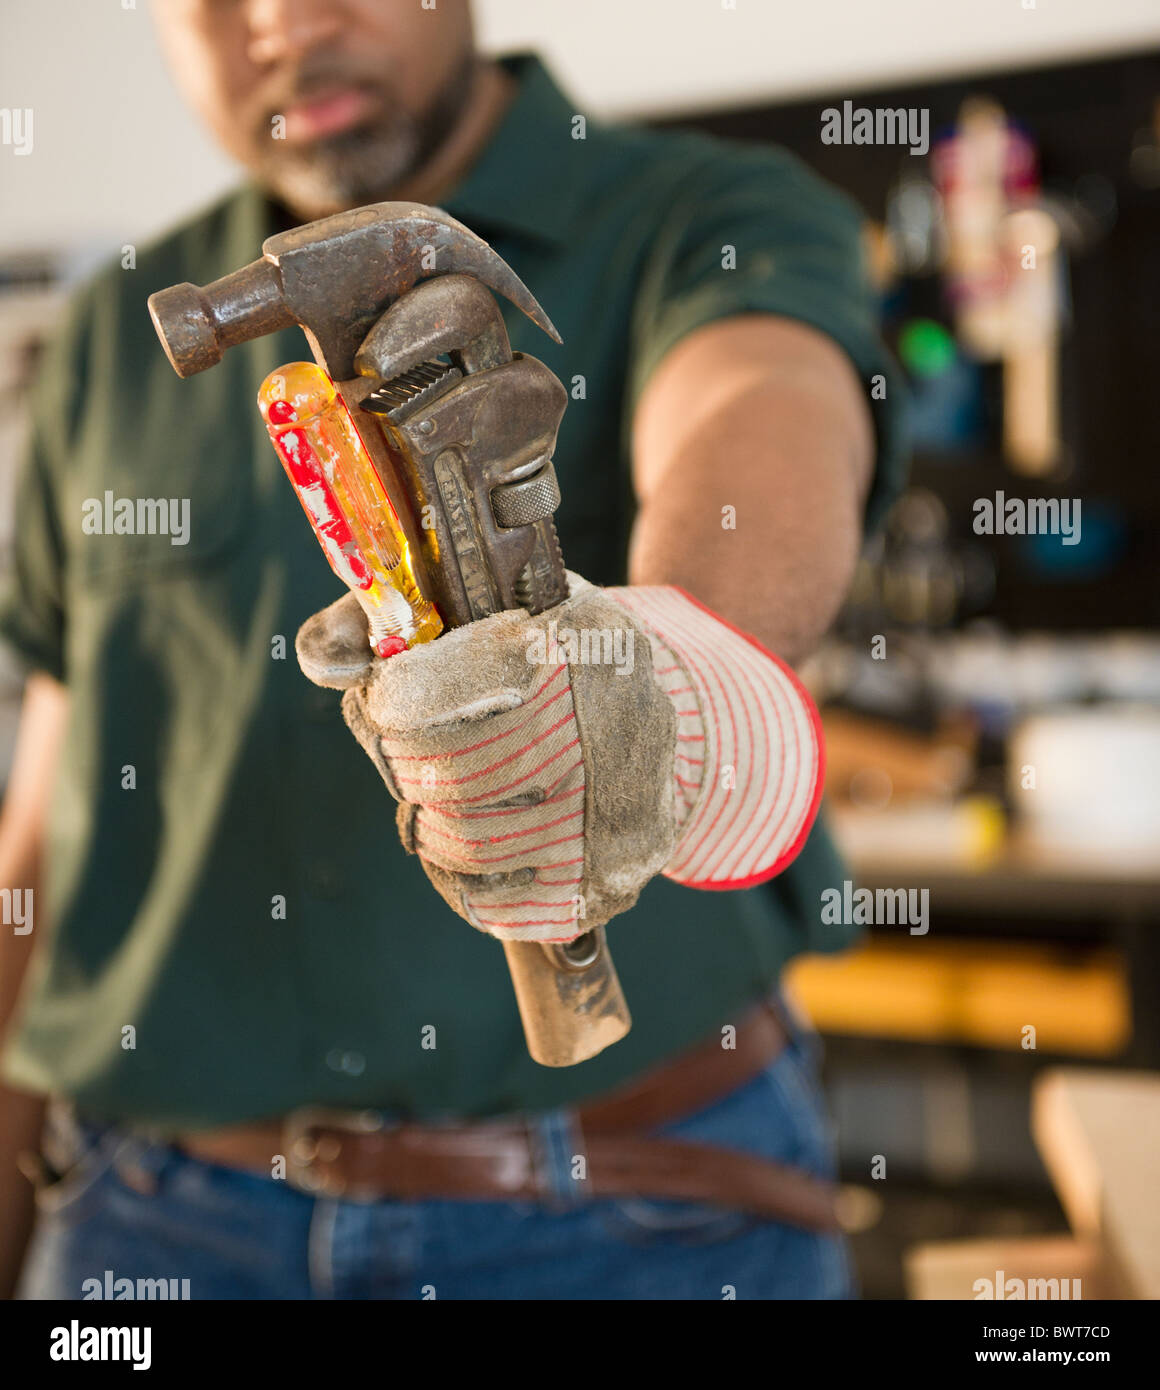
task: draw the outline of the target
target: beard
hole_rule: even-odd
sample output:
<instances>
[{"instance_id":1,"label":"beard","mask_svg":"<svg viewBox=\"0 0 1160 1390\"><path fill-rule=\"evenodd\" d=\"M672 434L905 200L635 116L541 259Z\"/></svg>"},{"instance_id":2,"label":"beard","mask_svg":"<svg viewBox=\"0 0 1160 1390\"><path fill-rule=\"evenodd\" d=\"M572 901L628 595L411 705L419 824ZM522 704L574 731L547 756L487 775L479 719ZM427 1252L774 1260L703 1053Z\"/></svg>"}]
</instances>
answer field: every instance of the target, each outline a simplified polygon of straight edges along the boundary
<instances>
[{"instance_id":1,"label":"beard","mask_svg":"<svg viewBox=\"0 0 1160 1390\"><path fill-rule=\"evenodd\" d=\"M256 173L265 186L291 209L336 211L382 200L422 169L436 152L457 123L469 99L474 56L469 49L460 64L424 112L418 114L405 110L388 88L383 106L385 114L377 119L303 147L285 146L270 138L269 118L263 121Z\"/></svg>"}]
</instances>

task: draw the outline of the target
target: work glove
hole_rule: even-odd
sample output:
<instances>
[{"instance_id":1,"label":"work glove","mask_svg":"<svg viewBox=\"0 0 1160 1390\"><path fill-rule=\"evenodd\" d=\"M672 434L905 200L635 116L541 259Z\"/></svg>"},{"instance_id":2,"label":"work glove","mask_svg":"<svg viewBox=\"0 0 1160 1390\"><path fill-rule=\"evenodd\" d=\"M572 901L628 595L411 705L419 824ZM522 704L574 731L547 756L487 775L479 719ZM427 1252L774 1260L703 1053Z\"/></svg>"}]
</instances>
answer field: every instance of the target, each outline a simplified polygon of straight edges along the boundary
<instances>
[{"instance_id":1,"label":"work glove","mask_svg":"<svg viewBox=\"0 0 1160 1390\"><path fill-rule=\"evenodd\" d=\"M690 888L746 888L776 875L793 859L806 838L820 799L823 757L818 713L790 668L683 592L673 587L597 588L570 572L566 601L534 617L521 610L499 612L384 660L370 652L364 611L351 593L306 621L295 646L302 671L318 685L343 690L343 716L398 801L398 831L448 905L475 927L503 939L567 941L633 906L643 886L658 872Z\"/></svg>"}]
</instances>

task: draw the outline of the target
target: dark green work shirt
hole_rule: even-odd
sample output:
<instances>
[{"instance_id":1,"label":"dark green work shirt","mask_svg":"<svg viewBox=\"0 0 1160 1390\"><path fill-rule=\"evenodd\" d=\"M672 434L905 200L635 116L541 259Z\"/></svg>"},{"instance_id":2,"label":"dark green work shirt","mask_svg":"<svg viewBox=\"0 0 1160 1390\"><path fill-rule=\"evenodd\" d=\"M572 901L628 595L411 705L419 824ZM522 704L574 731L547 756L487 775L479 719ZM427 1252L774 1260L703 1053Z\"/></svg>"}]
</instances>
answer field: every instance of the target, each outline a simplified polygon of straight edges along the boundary
<instances>
[{"instance_id":1,"label":"dark green work shirt","mask_svg":"<svg viewBox=\"0 0 1160 1390\"><path fill-rule=\"evenodd\" d=\"M113 265L76 298L35 390L33 443L18 495L15 569L0 605L0 631L29 663L66 681L72 713L51 819L45 933L5 1062L10 1081L70 1096L94 1114L190 1127L241 1120L313 1103L431 1116L543 1108L604 1090L716 1028L765 991L792 954L843 946L843 930L820 924L820 892L844 875L824 831L816 829L797 862L773 884L737 893L700 893L657 878L609 934L635 1024L628 1039L576 1069L543 1069L528 1059L501 947L451 914L397 840L393 802L340 718L339 696L308 684L293 658L293 637L301 621L341 593L267 439L254 402L259 383L276 365L310 355L297 328L231 350L217 368L182 382L167 364L145 311L148 294L177 281L207 282L252 260L280 217L258 189L246 186L139 256L135 270ZM892 367L877 341L854 208L785 153L678 134L575 124L575 110L536 60L512 59L520 90L484 155L444 206L491 242L539 298L564 338L558 347L511 309L512 347L542 357L573 395L559 436L560 534L568 565L598 583L624 582L632 504L626 440L633 405L651 370L684 333L724 316L759 310L812 323L842 345L864 380L887 375L886 403L874 405L880 445L871 519L891 499L901 473ZM164 534L108 534L107 499L189 499L186 544Z\"/></svg>"}]
</instances>

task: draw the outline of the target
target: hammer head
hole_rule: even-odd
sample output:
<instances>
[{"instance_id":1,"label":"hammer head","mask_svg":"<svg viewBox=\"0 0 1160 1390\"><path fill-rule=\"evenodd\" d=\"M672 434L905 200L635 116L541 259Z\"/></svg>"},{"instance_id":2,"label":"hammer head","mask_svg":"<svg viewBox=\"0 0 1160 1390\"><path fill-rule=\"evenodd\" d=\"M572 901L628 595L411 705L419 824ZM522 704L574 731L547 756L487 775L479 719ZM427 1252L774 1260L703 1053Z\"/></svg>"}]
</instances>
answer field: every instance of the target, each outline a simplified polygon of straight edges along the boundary
<instances>
[{"instance_id":1,"label":"hammer head","mask_svg":"<svg viewBox=\"0 0 1160 1390\"><path fill-rule=\"evenodd\" d=\"M471 275L509 300L558 342L554 326L518 276L481 238L440 209L416 204L384 201L303 225L265 240L261 259L204 287L184 283L156 293L149 298L150 314L168 357L180 377L188 377L216 364L228 347L298 323L303 327L317 360L337 382L355 376L354 357L366 335L389 305L422 279L452 273Z\"/></svg>"}]
</instances>

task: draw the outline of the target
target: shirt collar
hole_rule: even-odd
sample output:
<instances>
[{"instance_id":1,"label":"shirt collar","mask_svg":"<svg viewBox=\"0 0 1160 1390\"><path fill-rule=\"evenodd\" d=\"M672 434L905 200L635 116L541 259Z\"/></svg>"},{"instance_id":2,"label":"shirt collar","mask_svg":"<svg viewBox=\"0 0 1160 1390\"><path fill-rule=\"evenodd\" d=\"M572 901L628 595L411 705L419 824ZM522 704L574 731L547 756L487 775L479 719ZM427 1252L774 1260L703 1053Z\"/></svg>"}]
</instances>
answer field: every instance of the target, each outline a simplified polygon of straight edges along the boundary
<instances>
[{"instance_id":1,"label":"shirt collar","mask_svg":"<svg viewBox=\"0 0 1160 1390\"><path fill-rule=\"evenodd\" d=\"M573 139L574 107L536 54L524 53L501 58L501 63L519 84L510 104L482 154L459 184L441 201L446 210L472 228L505 231L557 244L565 241L573 225L582 191L577 155L584 150L584 142Z\"/></svg>"}]
</instances>

